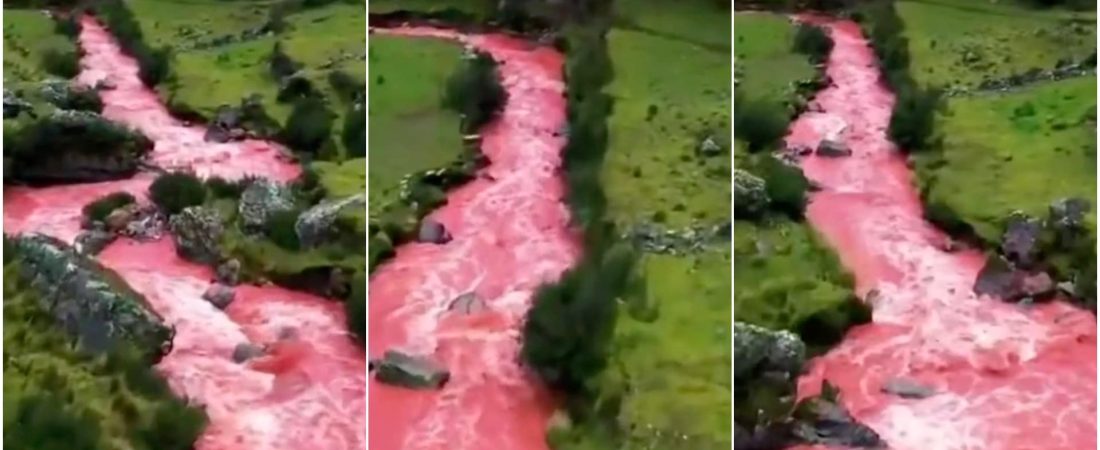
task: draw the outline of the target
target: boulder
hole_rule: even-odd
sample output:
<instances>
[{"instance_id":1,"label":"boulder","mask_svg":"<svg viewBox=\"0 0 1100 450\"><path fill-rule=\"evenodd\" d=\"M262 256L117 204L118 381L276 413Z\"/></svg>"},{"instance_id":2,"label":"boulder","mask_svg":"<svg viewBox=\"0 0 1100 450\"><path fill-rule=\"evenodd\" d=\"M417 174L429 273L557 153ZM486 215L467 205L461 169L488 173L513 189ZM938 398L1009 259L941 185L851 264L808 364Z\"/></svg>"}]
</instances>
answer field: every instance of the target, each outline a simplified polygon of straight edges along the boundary
<instances>
[{"instance_id":1,"label":"boulder","mask_svg":"<svg viewBox=\"0 0 1100 450\"><path fill-rule=\"evenodd\" d=\"M713 136L708 136L700 143L697 150L700 155L706 157L721 155L724 149Z\"/></svg>"},{"instance_id":2,"label":"boulder","mask_svg":"<svg viewBox=\"0 0 1100 450\"><path fill-rule=\"evenodd\" d=\"M74 246L75 250L80 253L86 255L96 255L117 239L117 235L106 231L93 229L84 232L77 236Z\"/></svg>"},{"instance_id":3,"label":"boulder","mask_svg":"<svg viewBox=\"0 0 1100 450\"><path fill-rule=\"evenodd\" d=\"M137 208L136 212L131 219L120 232L122 234L133 239L141 241L147 241L158 240L163 234L166 221L165 216L153 205Z\"/></svg>"},{"instance_id":4,"label":"boulder","mask_svg":"<svg viewBox=\"0 0 1100 450\"><path fill-rule=\"evenodd\" d=\"M805 399L797 406L794 416L795 420L792 431L794 436L805 443L833 447L885 448L885 444L875 431L855 420L845 408L834 398L823 395L822 396Z\"/></svg>"},{"instance_id":5,"label":"boulder","mask_svg":"<svg viewBox=\"0 0 1100 450\"><path fill-rule=\"evenodd\" d=\"M366 205L366 194L358 194L338 200L326 200L308 209L299 216L295 224L295 230L301 244L305 248L313 248L330 240L337 234L334 226L338 217L347 211L362 210Z\"/></svg>"},{"instance_id":6,"label":"boulder","mask_svg":"<svg viewBox=\"0 0 1100 450\"><path fill-rule=\"evenodd\" d=\"M997 255L990 255L987 259L982 269L977 276L973 289L974 293L978 295L986 295L1001 299L1008 299L1017 296L1015 283L1016 277L1015 272L1007 260Z\"/></svg>"},{"instance_id":7,"label":"boulder","mask_svg":"<svg viewBox=\"0 0 1100 450\"><path fill-rule=\"evenodd\" d=\"M5 89L3 92L3 115L4 119L16 118L24 112L33 112L33 105L30 103L18 97L12 92Z\"/></svg>"},{"instance_id":8,"label":"boulder","mask_svg":"<svg viewBox=\"0 0 1100 450\"><path fill-rule=\"evenodd\" d=\"M1059 282L1056 286L1059 292L1060 292L1071 297L1076 297L1076 287L1074 283L1069 281L1065 281L1063 282Z\"/></svg>"},{"instance_id":9,"label":"boulder","mask_svg":"<svg viewBox=\"0 0 1100 450\"><path fill-rule=\"evenodd\" d=\"M112 232L119 232L126 228L129 223L137 216L140 206L134 203L132 203L115 209L108 214L104 220L107 229Z\"/></svg>"},{"instance_id":10,"label":"boulder","mask_svg":"<svg viewBox=\"0 0 1100 450\"><path fill-rule=\"evenodd\" d=\"M1039 239L1042 232L1042 222L1036 219L1031 218L1020 212L1015 212L1007 219L1005 231L1002 237L1001 251L1011 261L1021 268L1029 268L1035 264L1039 249Z\"/></svg>"},{"instance_id":11,"label":"boulder","mask_svg":"<svg viewBox=\"0 0 1100 450\"><path fill-rule=\"evenodd\" d=\"M266 179L258 179L250 184L241 194L238 210L242 224L247 231L257 231L262 230L271 217L279 213L289 211L294 208L293 198L290 191L285 186Z\"/></svg>"},{"instance_id":12,"label":"boulder","mask_svg":"<svg viewBox=\"0 0 1100 450\"><path fill-rule=\"evenodd\" d=\"M475 292L468 292L456 297L449 305L448 310L460 313L461 314L476 314L485 310L486 308L484 301L479 298Z\"/></svg>"},{"instance_id":13,"label":"boulder","mask_svg":"<svg viewBox=\"0 0 1100 450\"><path fill-rule=\"evenodd\" d=\"M231 258L218 265L215 272L216 279L219 283L231 286L236 286L239 282L241 264L237 259Z\"/></svg>"},{"instance_id":14,"label":"boulder","mask_svg":"<svg viewBox=\"0 0 1100 450\"><path fill-rule=\"evenodd\" d=\"M237 363L243 363L253 358L261 356L265 354L265 350L263 347L253 344L245 342L246 343L240 343L236 345L231 356L233 361Z\"/></svg>"},{"instance_id":15,"label":"boulder","mask_svg":"<svg viewBox=\"0 0 1100 450\"><path fill-rule=\"evenodd\" d=\"M235 292L232 287L220 284L213 284L202 294L202 298L210 303L219 309L225 309L235 298Z\"/></svg>"},{"instance_id":16,"label":"boulder","mask_svg":"<svg viewBox=\"0 0 1100 450\"><path fill-rule=\"evenodd\" d=\"M440 223L431 219L424 219L421 223L418 233L418 241L427 243L442 244L449 242L452 238L443 225Z\"/></svg>"},{"instance_id":17,"label":"boulder","mask_svg":"<svg viewBox=\"0 0 1100 450\"><path fill-rule=\"evenodd\" d=\"M449 379L451 375L448 371L426 357L410 355L398 351L390 350L385 352L384 357L373 362L375 377L378 381L387 384L414 389L440 389Z\"/></svg>"},{"instance_id":18,"label":"boulder","mask_svg":"<svg viewBox=\"0 0 1100 450\"><path fill-rule=\"evenodd\" d=\"M850 156L852 153L851 149L845 144L840 141L830 139L826 139L821 141L816 150L816 154L819 156L830 157L841 157Z\"/></svg>"},{"instance_id":19,"label":"boulder","mask_svg":"<svg viewBox=\"0 0 1100 450\"><path fill-rule=\"evenodd\" d=\"M793 377L800 373L806 356L806 347L796 334L783 330L772 330L742 322L734 322L734 375L735 379L749 376L760 371L778 371L789 375Z\"/></svg>"},{"instance_id":20,"label":"boulder","mask_svg":"<svg viewBox=\"0 0 1100 450\"><path fill-rule=\"evenodd\" d=\"M190 206L170 218L170 226L176 246L177 253L183 258L203 264L214 264L219 260L220 256L219 244L224 231L222 219L216 210L200 206Z\"/></svg>"},{"instance_id":21,"label":"boulder","mask_svg":"<svg viewBox=\"0 0 1100 450\"><path fill-rule=\"evenodd\" d=\"M735 218L753 219L760 216L767 208L770 201L766 189L766 184L764 180L744 170L735 169L734 174L734 194Z\"/></svg>"},{"instance_id":22,"label":"boulder","mask_svg":"<svg viewBox=\"0 0 1100 450\"><path fill-rule=\"evenodd\" d=\"M903 398L912 399L923 399L935 395L936 393L935 389L931 387L923 385L913 380L902 378L893 378L886 381L881 388L882 392Z\"/></svg>"},{"instance_id":23,"label":"boulder","mask_svg":"<svg viewBox=\"0 0 1100 450\"><path fill-rule=\"evenodd\" d=\"M227 105L222 105L216 110L214 119L208 123L204 137L204 141L223 143L231 140L231 130L239 126L241 121L241 113L237 109Z\"/></svg>"},{"instance_id":24,"label":"boulder","mask_svg":"<svg viewBox=\"0 0 1100 450\"><path fill-rule=\"evenodd\" d=\"M133 343L151 361L157 361L170 350L174 333L149 306L145 298L133 290L115 273L91 258L78 252L60 240L45 235L32 234L14 238L14 246L22 273L39 293L38 300L45 311L49 311L62 330L79 342L81 347L92 352L104 352L123 341Z\"/></svg>"},{"instance_id":25,"label":"boulder","mask_svg":"<svg viewBox=\"0 0 1100 450\"><path fill-rule=\"evenodd\" d=\"M1052 203L1049 207L1049 224L1057 233L1061 242L1071 242L1085 230L1085 217L1091 208L1089 201L1081 198L1063 198Z\"/></svg>"},{"instance_id":26,"label":"boulder","mask_svg":"<svg viewBox=\"0 0 1100 450\"><path fill-rule=\"evenodd\" d=\"M1041 299L1054 294L1056 287L1054 282L1050 276L1044 272L1038 272L1036 273L1023 275L1020 279L1020 289L1021 295Z\"/></svg>"}]
</instances>

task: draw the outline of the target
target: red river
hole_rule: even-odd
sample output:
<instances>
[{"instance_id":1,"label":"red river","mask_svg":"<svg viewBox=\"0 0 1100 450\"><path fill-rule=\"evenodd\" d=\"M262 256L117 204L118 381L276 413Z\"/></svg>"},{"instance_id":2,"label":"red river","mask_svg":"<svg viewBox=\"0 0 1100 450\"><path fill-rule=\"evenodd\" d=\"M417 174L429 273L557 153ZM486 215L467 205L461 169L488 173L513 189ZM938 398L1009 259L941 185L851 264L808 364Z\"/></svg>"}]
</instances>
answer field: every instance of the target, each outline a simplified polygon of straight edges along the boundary
<instances>
[{"instance_id":1,"label":"red river","mask_svg":"<svg viewBox=\"0 0 1100 450\"><path fill-rule=\"evenodd\" d=\"M569 214L562 202L564 187L559 171L564 138L560 133L566 120L561 53L502 35L465 35L433 28L402 28L376 31L419 38L450 39L487 52L500 63L500 76L509 96L502 114L483 129L481 149L491 162L478 178L449 193L447 204L431 214L453 234L453 240L444 245L413 243L397 248L396 257L376 269L369 282L369 349L372 356L393 348L432 357L451 370L451 379L441 391L415 391L369 382L371 449L381 450L546 450L545 427L555 405L550 395L519 365L520 330L534 291L542 282L554 280L579 257L579 246L569 228ZM456 296L473 291L488 304L486 312L465 316L447 311L448 305Z\"/></svg>"},{"instance_id":2,"label":"red river","mask_svg":"<svg viewBox=\"0 0 1100 450\"><path fill-rule=\"evenodd\" d=\"M363 350L349 338L341 305L336 301L275 287L238 286L236 300L223 312L199 298L214 277L211 269L179 259L169 236L154 242L141 243L121 238L98 255L101 262L119 273L177 331L173 350L157 365L177 394L205 406L211 423L196 445L197 450L366 450L365 421L366 358ZM295 178L301 170L281 156L284 150L262 140L220 144L203 142L203 128L188 126L170 116L155 93L140 83L136 61L122 53L115 39L95 19L84 17L79 40L85 54L78 82L90 85L105 78L116 88L101 92L105 117L141 130L156 143L148 161L160 167L188 169L202 176L218 175L233 179L252 174L283 181ZM71 242L79 232L79 217L82 206L106 193L125 189L143 200L152 175L142 173L130 180L40 188L4 187L4 233L43 232ZM273 345L271 354L241 365L230 360L235 345L244 342ZM286 326L295 329L294 337L279 342L278 335Z\"/></svg>"},{"instance_id":3,"label":"red river","mask_svg":"<svg viewBox=\"0 0 1100 450\"><path fill-rule=\"evenodd\" d=\"M1057 302L1026 309L990 298L974 296L971 288L984 259L978 251L946 252L939 248L946 237L922 219L922 207L903 156L885 135L895 96L882 84L873 51L854 22L807 18L828 27L835 44L826 66L832 84L817 95L814 107L793 122L787 143L814 146L825 137L844 140L854 153L851 157L830 159L810 155L801 162L806 175L824 188L812 195L807 214L810 223L822 233L854 275L861 295L875 288L883 295L874 304L874 323L854 328L838 347L812 362L810 372L800 380L800 395L813 395L824 378L840 388L842 401L854 416L878 432L894 450L1080 450L1096 448L1096 320L1091 314ZM909 378L936 388L939 394L922 400L902 399L879 392L884 382L893 377Z\"/></svg>"}]
</instances>

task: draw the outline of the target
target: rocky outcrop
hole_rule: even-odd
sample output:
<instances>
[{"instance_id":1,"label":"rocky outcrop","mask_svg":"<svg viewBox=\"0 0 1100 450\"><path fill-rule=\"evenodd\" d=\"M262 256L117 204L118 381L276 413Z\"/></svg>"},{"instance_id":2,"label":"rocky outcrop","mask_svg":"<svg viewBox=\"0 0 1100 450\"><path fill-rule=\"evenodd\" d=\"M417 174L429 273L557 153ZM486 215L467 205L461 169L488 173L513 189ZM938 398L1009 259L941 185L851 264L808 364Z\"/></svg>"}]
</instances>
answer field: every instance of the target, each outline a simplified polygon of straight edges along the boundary
<instances>
[{"instance_id":1,"label":"rocky outcrop","mask_svg":"<svg viewBox=\"0 0 1100 450\"><path fill-rule=\"evenodd\" d=\"M25 113L33 114L33 105L30 103L17 96L12 92L5 89L3 92L3 119L11 119L19 117L21 114Z\"/></svg>"},{"instance_id":2,"label":"rocky outcrop","mask_svg":"<svg viewBox=\"0 0 1100 450\"><path fill-rule=\"evenodd\" d=\"M871 429L855 420L843 405L837 399L835 390L826 383L821 395L803 400L796 408L791 426L793 436L804 443L834 447L847 447L885 449L885 442Z\"/></svg>"},{"instance_id":3,"label":"rocky outcrop","mask_svg":"<svg viewBox=\"0 0 1100 450\"><path fill-rule=\"evenodd\" d=\"M235 292L232 287L215 283L210 286L202 295L203 299L209 302L218 309L224 309L229 306L235 298Z\"/></svg>"},{"instance_id":4,"label":"rocky outcrop","mask_svg":"<svg viewBox=\"0 0 1100 450\"><path fill-rule=\"evenodd\" d=\"M1015 268L1011 263L1002 257L995 255L990 255L975 281L973 291L979 295L986 295L1006 301L1017 301L1025 299L1038 300L1044 300L1050 298L1055 292L1057 287L1053 279L1046 273L1041 271L1031 272Z\"/></svg>"},{"instance_id":5,"label":"rocky outcrop","mask_svg":"<svg viewBox=\"0 0 1100 450\"><path fill-rule=\"evenodd\" d=\"M265 179L258 179L253 182L242 192L238 209L241 223L247 231L257 231L262 230L270 219L277 214L293 210L294 206L293 198L288 188L275 182Z\"/></svg>"},{"instance_id":6,"label":"rocky outcrop","mask_svg":"<svg viewBox=\"0 0 1100 450\"><path fill-rule=\"evenodd\" d=\"M43 306L69 335L75 338L83 348L95 352L103 352L124 341L135 344L151 361L156 361L170 350L174 331L163 324L161 318L149 308L144 298L130 288L118 275L59 240L43 235L32 234L16 238L14 243L23 273L40 294L39 299Z\"/></svg>"},{"instance_id":7,"label":"rocky outcrop","mask_svg":"<svg viewBox=\"0 0 1100 450\"><path fill-rule=\"evenodd\" d=\"M398 351L390 350L385 353L382 359L370 362L377 381L384 383L414 389L440 389L449 379L451 373L426 357L409 355Z\"/></svg>"},{"instance_id":8,"label":"rocky outcrop","mask_svg":"<svg viewBox=\"0 0 1100 450\"><path fill-rule=\"evenodd\" d=\"M764 180L744 170L735 169L734 174L734 194L735 218L751 219L756 218L763 214L770 202L766 189L766 184Z\"/></svg>"},{"instance_id":9,"label":"rocky outcrop","mask_svg":"<svg viewBox=\"0 0 1100 450\"><path fill-rule=\"evenodd\" d=\"M749 376L755 373L766 372L777 372L793 377L800 373L806 354L805 344L800 340L798 336L788 331L778 330L772 330L758 326L741 322L734 322L734 375L735 379Z\"/></svg>"},{"instance_id":10,"label":"rocky outcrop","mask_svg":"<svg viewBox=\"0 0 1100 450\"><path fill-rule=\"evenodd\" d=\"M231 258L219 264L215 271L216 279L218 282L229 286L234 286L238 284L240 280L241 263L236 259Z\"/></svg>"},{"instance_id":11,"label":"rocky outcrop","mask_svg":"<svg viewBox=\"0 0 1100 450\"><path fill-rule=\"evenodd\" d=\"M1078 198L1064 198L1055 201L1049 207L1048 225L1053 229L1060 243L1074 243L1086 232L1085 221L1086 214L1090 211L1091 207L1089 200Z\"/></svg>"},{"instance_id":12,"label":"rocky outcrop","mask_svg":"<svg viewBox=\"0 0 1100 450\"><path fill-rule=\"evenodd\" d=\"M624 239L630 240L639 250L649 253L680 255L693 254L711 249L715 246L728 246L732 229L732 222L727 222L711 225L694 225L677 229L666 228L657 224L647 222L643 222L636 225L624 233Z\"/></svg>"},{"instance_id":13,"label":"rocky outcrop","mask_svg":"<svg viewBox=\"0 0 1100 450\"><path fill-rule=\"evenodd\" d=\"M84 111L55 110L52 114L18 126L5 133L5 156L11 157L12 179L33 183L63 183L104 181L131 177L137 172L141 159L153 146L152 141L136 131L108 121L93 112Z\"/></svg>"},{"instance_id":14,"label":"rocky outcrop","mask_svg":"<svg viewBox=\"0 0 1100 450\"><path fill-rule=\"evenodd\" d=\"M468 292L457 297L452 301L448 307L448 311L456 312L462 314L476 314L482 312L486 309L486 303L474 292Z\"/></svg>"},{"instance_id":15,"label":"rocky outcrop","mask_svg":"<svg viewBox=\"0 0 1100 450\"><path fill-rule=\"evenodd\" d=\"M113 233L104 230L95 229L82 232L75 240L74 249L78 252L85 255L96 255L117 239L117 235Z\"/></svg>"},{"instance_id":16,"label":"rocky outcrop","mask_svg":"<svg viewBox=\"0 0 1100 450\"><path fill-rule=\"evenodd\" d=\"M203 264L216 264L220 256L220 241L224 233L222 219L216 210L200 206L190 206L170 218L170 226L176 246L177 253L183 258Z\"/></svg>"},{"instance_id":17,"label":"rocky outcrop","mask_svg":"<svg viewBox=\"0 0 1100 450\"><path fill-rule=\"evenodd\" d=\"M1029 268L1034 266L1039 255L1039 239L1043 229L1043 221L1028 216L1020 212L1015 212L1007 219L1005 231L1002 237L1001 252L1012 262L1022 268Z\"/></svg>"},{"instance_id":18,"label":"rocky outcrop","mask_svg":"<svg viewBox=\"0 0 1100 450\"><path fill-rule=\"evenodd\" d=\"M303 212L298 218L295 224L295 230L301 244L304 248L312 248L320 245L332 239L337 233L334 226L338 217L346 211L366 208L366 197L364 193L337 200L326 200Z\"/></svg>"}]
</instances>

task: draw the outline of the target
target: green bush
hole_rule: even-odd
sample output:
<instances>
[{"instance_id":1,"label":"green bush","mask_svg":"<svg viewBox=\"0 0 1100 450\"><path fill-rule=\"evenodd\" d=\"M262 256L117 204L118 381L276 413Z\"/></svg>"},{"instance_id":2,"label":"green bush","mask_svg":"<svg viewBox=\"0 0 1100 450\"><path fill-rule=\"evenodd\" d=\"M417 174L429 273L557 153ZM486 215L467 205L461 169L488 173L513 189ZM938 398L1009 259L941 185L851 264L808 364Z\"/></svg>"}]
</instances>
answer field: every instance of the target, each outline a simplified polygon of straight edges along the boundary
<instances>
[{"instance_id":1,"label":"green bush","mask_svg":"<svg viewBox=\"0 0 1100 450\"><path fill-rule=\"evenodd\" d=\"M317 155L328 142L334 119L333 114L322 99L310 97L297 101L292 111L281 134L282 141L296 151L314 155Z\"/></svg>"},{"instance_id":2,"label":"green bush","mask_svg":"<svg viewBox=\"0 0 1100 450\"><path fill-rule=\"evenodd\" d=\"M828 56L832 49L833 43L827 32L820 27L813 25L803 23L798 25L794 39L793 50L809 56L812 62L817 63L821 63L827 60Z\"/></svg>"},{"instance_id":3,"label":"green bush","mask_svg":"<svg viewBox=\"0 0 1100 450\"><path fill-rule=\"evenodd\" d=\"M450 77L447 82L443 99L443 106L459 113L462 117L462 127L464 133L473 133L489 122L505 103L507 95L500 82L496 62L486 53L478 52L465 61Z\"/></svg>"},{"instance_id":4,"label":"green bush","mask_svg":"<svg viewBox=\"0 0 1100 450\"><path fill-rule=\"evenodd\" d=\"M103 221L110 213L119 208L136 202L135 196L127 192L119 191L104 196L84 206L82 210L83 216L92 221Z\"/></svg>"},{"instance_id":5,"label":"green bush","mask_svg":"<svg viewBox=\"0 0 1100 450\"><path fill-rule=\"evenodd\" d=\"M763 155L757 166L760 176L766 181L766 191L770 200L769 208L773 210L786 215L794 219L799 219L803 217L806 204L807 192L810 186L809 182L799 168L790 166L768 155Z\"/></svg>"},{"instance_id":6,"label":"green bush","mask_svg":"<svg viewBox=\"0 0 1100 450\"><path fill-rule=\"evenodd\" d=\"M5 416L4 448L12 449L39 450L98 450L101 432L97 423L89 416L72 411L72 407L66 407L67 402L51 393L40 393L21 398L12 411Z\"/></svg>"},{"instance_id":7,"label":"green bush","mask_svg":"<svg viewBox=\"0 0 1100 450\"><path fill-rule=\"evenodd\" d=\"M780 105L770 102L752 99L746 100L739 100L741 96L735 96L734 123L734 131L737 138L747 143L750 152L772 149L786 134L789 123L787 113Z\"/></svg>"},{"instance_id":8,"label":"green bush","mask_svg":"<svg viewBox=\"0 0 1100 450\"><path fill-rule=\"evenodd\" d=\"M364 98L366 87L364 83L356 79L343 70L334 70L329 72L328 77L328 81L333 89L342 101L354 103Z\"/></svg>"},{"instance_id":9,"label":"green bush","mask_svg":"<svg viewBox=\"0 0 1100 450\"><path fill-rule=\"evenodd\" d=\"M347 156L352 158L365 157L367 149L366 136L366 118L364 113L359 104L354 104L349 106L348 110L345 115L342 131L342 140L346 149Z\"/></svg>"},{"instance_id":10,"label":"green bush","mask_svg":"<svg viewBox=\"0 0 1100 450\"><path fill-rule=\"evenodd\" d=\"M281 248L292 251L299 250L301 246L295 227L297 219L301 212L297 210L278 211L270 217L265 225L265 232L269 239Z\"/></svg>"},{"instance_id":11,"label":"green bush","mask_svg":"<svg viewBox=\"0 0 1100 450\"><path fill-rule=\"evenodd\" d=\"M172 172L160 176L149 186L149 197L157 206L170 215L176 214L188 207L202 204L206 197L206 188L201 180L192 174L180 172Z\"/></svg>"},{"instance_id":12,"label":"green bush","mask_svg":"<svg viewBox=\"0 0 1100 450\"><path fill-rule=\"evenodd\" d=\"M888 131L890 137L900 148L910 150L918 150L927 148L931 143L935 122L935 113L940 107L941 92L937 89L923 89L914 87L901 89L897 93L897 99L890 119Z\"/></svg>"},{"instance_id":13,"label":"green bush","mask_svg":"<svg viewBox=\"0 0 1100 450\"><path fill-rule=\"evenodd\" d=\"M238 199L246 187L252 180L248 178L236 181L230 181L217 176L214 176L207 179L205 182L206 187L213 198L217 198Z\"/></svg>"},{"instance_id":14,"label":"green bush","mask_svg":"<svg viewBox=\"0 0 1100 450\"><path fill-rule=\"evenodd\" d=\"M51 49L43 53L41 64L45 71L56 76L68 79L74 77L79 74L80 69L79 62L79 58L75 51L69 50L63 50Z\"/></svg>"},{"instance_id":15,"label":"green bush","mask_svg":"<svg viewBox=\"0 0 1100 450\"><path fill-rule=\"evenodd\" d=\"M281 42L276 42L269 57L269 72L275 80L280 80L293 74L300 70L302 65L294 61L285 52L282 47Z\"/></svg>"},{"instance_id":16,"label":"green bush","mask_svg":"<svg viewBox=\"0 0 1100 450\"><path fill-rule=\"evenodd\" d=\"M349 297L345 303L345 312L349 331L356 337L360 344L365 344L366 336L366 322L367 318L366 301L366 290L367 280L365 275L360 272L354 276Z\"/></svg>"}]
</instances>

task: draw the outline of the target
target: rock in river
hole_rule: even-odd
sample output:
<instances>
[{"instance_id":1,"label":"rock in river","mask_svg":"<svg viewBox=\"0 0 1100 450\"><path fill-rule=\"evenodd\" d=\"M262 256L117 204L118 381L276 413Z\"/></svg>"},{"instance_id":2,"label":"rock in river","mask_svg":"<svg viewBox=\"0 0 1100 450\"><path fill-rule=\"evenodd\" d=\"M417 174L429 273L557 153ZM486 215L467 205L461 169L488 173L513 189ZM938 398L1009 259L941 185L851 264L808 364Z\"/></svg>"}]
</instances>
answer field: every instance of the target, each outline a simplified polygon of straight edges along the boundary
<instances>
[{"instance_id":1,"label":"rock in river","mask_svg":"<svg viewBox=\"0 0 1100 450\"><path fill-rule=\"evenodd\" d=\"M452 238L443 225L440 223L431 219L424 219L420 226L418 234L418 241L428 243L443 244L449 242Z\"/></svg>"},{"instance_id":2,"label":"rock in river","mask_svg":"<svg viewBox=\"0 0 1100 450\"><path fill-rule=\"evenodd\" d=\"M936 394L936 390L931 387L923 385L913 380L902 378L893 378L886 381L881 388L882 392L897 396L902 398L915 399L921 399L929 397Z\"/></svg>"},{"instance_id":3,"label":"rock in river","mask_svg":"<svg viewBox=\"0 0 1100 450\"><path fill-rule=\"evenodd\" d=\"M479 298L475 292L468 292L457 297L452 301L448 308L449 311L454 311L463 314L475 314L484 311L486 308L484 301Z\"/></svg>"},{"instance_id":4,"label":"rock in river","mask_svg":"<svg viewBox=\"0 0 1100 450\"><path fill-rule=\"evenodd\" d=\"M826 139L821 141L816 151L816 155L827 157L841 157L850 156L852 153L851 149L841 141Z\"/></svg>"},{"instance_id":5,"label":"rock in river","mask_svg":"<svg viewBox=\"0 0 1100 450\"><path fill-rule=\"evenodd\" d=\"M265 352L264 348L250 343L244 342L246 343L240 343L235 347L231 357L234 362L239 363L245 362L256 357L262 356Z\"/></svg>"},{"instance_id":6,"label":"rock in river","mask_svg":"<svg viewBox=\"0 0 1100 450\"><path fill-rule=\"evenodd\" d=\"M216 210L200 206L191 206L170 218L170 226L176 245L177 253L182 257L203 264L215 264L220 256L219 243L224 232L221 218Z\"/></svg>"},{"instance_id":7,"label":"rock in river","mask_svg":"<svg viewBox=\"0 0 1100 450\"><path fill-rule=\"evenodd\" d=\"M213 284L202 294L202 298L210 303L219 309L225 309L235 298L235 292L232 287L220 284Z\"/></svg>"},{"instance_id":8,"label":"rock in river","mask_svg":"<svg viewBox=\"0 0 1100 450\"><path fill-rule=\"evenodd\" d=\"M148 305L144 297L134 291L116 274L92 259L77 252L62 241L43 235L32 234L16 238L14 244L23 274L40 294L38 298L44 309L50 312L62 329L79 341L83 348L96 352L106 351L119 341L133 342L151 361L156 361L170 350L174 331L163 324L161 319Z\"/></svg>"},{"instance_id":9,"label":"rock in river","mask_svg":"<svg viewBox=\"0 0 1100 450\"><path fill-rule=\"evenodd\" d=\"M282 185L266 179L258 179L249 185L241 194L239 206L239 214L242 223L247 230L254 231L262 229L271 217L279 213L289 211L294 208L293 199L289 189Z\"/></svg>"},{"instance_id":10,"label":"rock in river","mask_svg":"<svg viewBox=\"0 0 1100 450\"><path fill-rule=\"evenodd\" d=\"M383 359L370 362L377 380L383 383L415 389L440 389L449 379L451 373L426 357L409 355L398 351L390 350L385 352Z\"/></svg>"}]
</instances>

